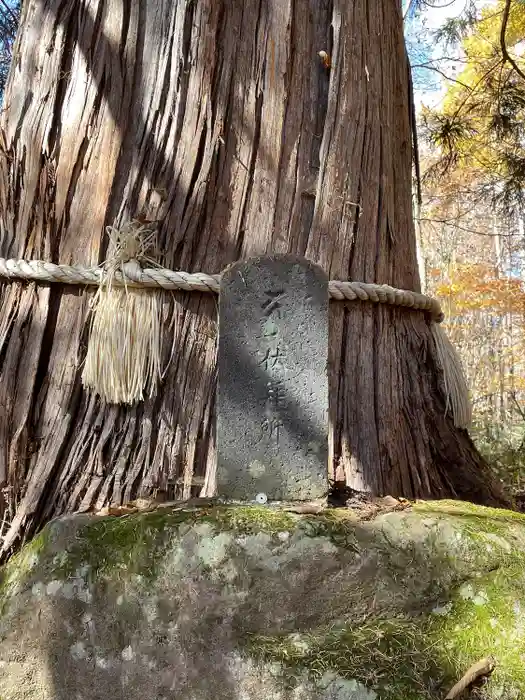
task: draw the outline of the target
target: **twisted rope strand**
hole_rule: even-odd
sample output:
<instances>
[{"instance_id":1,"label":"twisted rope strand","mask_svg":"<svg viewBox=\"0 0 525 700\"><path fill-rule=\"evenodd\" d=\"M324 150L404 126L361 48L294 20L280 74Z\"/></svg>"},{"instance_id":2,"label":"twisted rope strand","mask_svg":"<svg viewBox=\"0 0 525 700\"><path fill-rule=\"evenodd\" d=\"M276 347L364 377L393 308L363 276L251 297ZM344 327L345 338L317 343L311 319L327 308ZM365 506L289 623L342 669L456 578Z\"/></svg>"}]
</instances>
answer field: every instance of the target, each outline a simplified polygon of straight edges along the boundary
<instances>
[{"instance_id":1,"label":"twisted rope strand","mask_svg":"<svg viewBox=\"0 0 525 700\"><path fill-rule=\"evenodd\" d=\"M434 322L440 323L444 317L438 300L416 292L394 288L388 285L381 285L351 281L343 281L331 280L328 285L330 297L335 300L361 300L407 307L428 312ZM116 285L138 288L160 288L167 290L196 291L219 294L221 274L189 273L182 271L173 271L163 268L148 268L144 269L132 264L124 264L124 274L118 271L111 282ZM38 260L8 259L0 258L0 278L31 280L45 282L78 285L100 285L104 278L105 272L102 268L64 265Z\"/></svg>"}]
</instances>

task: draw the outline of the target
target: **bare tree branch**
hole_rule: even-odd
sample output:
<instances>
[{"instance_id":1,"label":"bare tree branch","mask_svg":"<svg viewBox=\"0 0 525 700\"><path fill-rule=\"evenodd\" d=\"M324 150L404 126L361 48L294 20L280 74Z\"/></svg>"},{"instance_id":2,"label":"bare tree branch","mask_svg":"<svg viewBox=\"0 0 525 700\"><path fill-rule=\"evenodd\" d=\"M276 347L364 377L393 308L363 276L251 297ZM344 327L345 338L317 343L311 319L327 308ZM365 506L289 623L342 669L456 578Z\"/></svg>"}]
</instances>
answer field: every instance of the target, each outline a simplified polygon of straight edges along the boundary
<instances>
[{"instance_id":1,"label":"bare tree branch","mask_svg":"<svg viewBox=\"0 0 525 700\"><path fill-rule=\"evenodd\" d=\"M423 217L417 220L420 222L425 222L433 224L444 224L465 232L487 237L514 238L520 235L517 233L512 233L508 234L500 233L496 234L479 231L463 226L457 223L457 219L443 219Z\"/></svg>"},{"instance_id":2,"label":"bare tree branch","mask_svg":"<svg viewBox=\"0 0 525 700\"><path fill-rule=\"evenodd\" d=\"M453 78L449 76L443 71L433 66L426 64L417 64L411 67L413 68L417 68L430 70L435 72L439 74L448 81L456 83L468 90L473 89L465 83L457 79Z\"/></svg>"},{"instance_id":3,"label":"bare tree branch","mask_svg":"<svg viewBox=\"0 0 525 700\"><path fill-rule=\"evenodd\" d=\"M511 64L511 65L521 78L525 81L525 74L519 67L513 58L509 54L506 44L506 34L509 17L510 14L511 0L505 0L505 4L502 21L500 36L500 44L503 57L505 61Z\"/></svg>"},{"instance_id":4,"label":"bare tree branch","mask_svg":"<svg viewBox=\"0 0 525 700\"><path fill-rule=\"evenodd\" d=\"M5 0L0 0L0 2L7 12L11 17L16 26L17 24L18 26L18 19L13 11L6 2Z\"/></svg>"}]
</instances>

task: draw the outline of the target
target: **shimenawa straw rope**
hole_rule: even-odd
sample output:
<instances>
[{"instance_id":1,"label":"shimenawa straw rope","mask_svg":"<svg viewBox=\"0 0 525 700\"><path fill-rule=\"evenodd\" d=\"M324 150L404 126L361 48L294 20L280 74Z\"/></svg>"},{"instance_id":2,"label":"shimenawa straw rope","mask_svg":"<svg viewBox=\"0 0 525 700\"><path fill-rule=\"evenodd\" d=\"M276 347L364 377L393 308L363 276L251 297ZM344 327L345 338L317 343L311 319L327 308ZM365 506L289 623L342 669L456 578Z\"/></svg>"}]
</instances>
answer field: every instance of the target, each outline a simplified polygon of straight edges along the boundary
<instances>
[{"instance_id":1,"label":"shimenawa straw rope","mask_svg":"<svg viewBox=\"0 0 525 700\"><path fill-rule=\"evenodd\" d=\"M152 289L179 290L219 293L221 276L168 270L157 265L148 253L152 252L155 233L145 225L132 221L119 229L107 227L110 242L107 260L103 265L93 268L52 264L45 261L31 261L0 258L0 278L32 280L43 282L99 286L93 301L89 345L82 376L84 386L100 395L106 402L133 404L144 399L144 394L154 396L161 373L161 305L158 296L145 291ZM459 356L440 325L444 317L438 300L416 292L368 283L332 280L329 284L329 296L335 300L358 300L402 306L429 313L437 366L442 370L447 403L457 427L466 429L471 423L471 407L467 385ZM156 267L142 267L146 263Z\"/></svg>"}]
</instances>

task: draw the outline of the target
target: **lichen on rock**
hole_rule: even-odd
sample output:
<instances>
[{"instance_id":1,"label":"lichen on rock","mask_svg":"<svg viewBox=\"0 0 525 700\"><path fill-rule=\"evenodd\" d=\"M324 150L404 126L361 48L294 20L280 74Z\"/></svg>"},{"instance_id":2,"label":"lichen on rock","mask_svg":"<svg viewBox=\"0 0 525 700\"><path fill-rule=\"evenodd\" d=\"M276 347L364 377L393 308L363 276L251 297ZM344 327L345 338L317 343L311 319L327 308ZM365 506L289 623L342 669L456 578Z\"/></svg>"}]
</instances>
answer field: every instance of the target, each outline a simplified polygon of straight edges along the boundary
<instances>
[{"instance_id":1,"label":"lichen on rock","mask_svg":"<svg viewBox=\"0 0 525 700\"><path fill-rule=\"evenodd\" d=\"M192 510L168 509L123 517L74 516L54 521L0 571L0 696L3 700L77 698L96 700L112 696L135 699L260 698L307 700L440 699L471 664L491 653L498 666L482 691L485 699L522 697L525 693L525 517L512 513L445 501L418 503L406 511L385 513L365 522L350 511L330 510L318 515L295 515L267 506L218 506Z\"/></svg>"}]
</instances>

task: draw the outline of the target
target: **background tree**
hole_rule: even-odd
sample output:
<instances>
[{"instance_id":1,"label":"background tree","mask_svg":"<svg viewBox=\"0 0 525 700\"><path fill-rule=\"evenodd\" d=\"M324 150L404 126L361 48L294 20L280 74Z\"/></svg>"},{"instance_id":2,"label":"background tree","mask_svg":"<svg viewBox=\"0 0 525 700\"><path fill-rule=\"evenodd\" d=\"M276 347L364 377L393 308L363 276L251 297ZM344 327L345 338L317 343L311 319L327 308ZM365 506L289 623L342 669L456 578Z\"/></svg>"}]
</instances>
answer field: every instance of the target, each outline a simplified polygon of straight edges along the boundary
<instances>
[{"instance_id":1,"label":"background tree","mask_svg":"<svg viewBox=\"0 0 525 700\"><path fill-rule=\"evenodd\" d=\"M439 109L423 110L422 117L427 136L441 152L441 157L427 175L439 175L442 170L459 167L474 170L477 174L477 180L502 214L515 213L523 209L523 196L525 181L524 123L525 111L525 41L525 4L512 0L500 0L481 11L447 21L436 37L445 41L448 45L460 42L462 68L450 83L443 103Z\"/></svg>"},{"instance_id":2,"label":"background tree","mask_svg":"<svg viewBox=\"0 0 525 700\"><path fill-rule=\"evenodd\" d=\"M493 469L515 490L522 491L525 480L525 406L523 354L523 300L525 269L523 202L523 111L525 95L525 82L522 78L525 18L524 3L505 0L482 7L482 2L466 4L464 12L447 20L434 36L436 48L426 61L419 61L422 74L443 75L444 97L433 109L421 108L420 150L423 154L422 205L418 214L421 250L427 291L441 296L447 315L447 331L454 339L468 373L474 408L473 436L477 444L489 458ZM435 97L427 90L423 101Z\"/></svg>"},{"instance_id":3,"label":"background tree","mask_svg":"<svg viewBox=\"0 0 525 700\"><path fill-rule=\"evenodd\" d=\"M97 265L105 256L105 226L141 216L158 222L159 262L168 268L218 273L230 262L259 252L295 252L318 262L331 277L381 283L417 290L419 285L411 204L411 142L408 70L399 0L320 1L196 0L187 3L106 1L26 0L1 123L0 200L0 256ZM203 493L214 489L214 417L216 300L198 293L163 296L166 325L165 360L176 350L157 398L131 408L105 405L81 389L80 372L85 351L89 292L53 285L3 284L0 299L0 471L12 519L3 544L3 553L54 515L160 491L187 498L197 475L204 479ZM380 494L464 497L480 502L501 503L499 492L487 481L485 465L465 431L456 430L445 409L440 372L433 362L430 330L424 314L357 303L331 305L331 472L351 486ZM321 49L332 55L329 70L317 55Z\"/></svg>"},{"instance_id":4,"label":"background tree","mask_svg":"<svg viewBox=\"0 0 525 700\"><path fill-rule=\"evenodd\" d=\"M519 215L500 215L473 171L463 167L458 167L431 183L424 184L420 229L427 291L439 297L446 315L446 328L463 361L471 391L474 419L472 433L478 445L490 459L492 467L514 490L522 491L524 482L525 438L524 410L525 402L524 329L525 290L523 284L524 262L523 220Z\"/></svg>"},{"instance_id":5,"label":"background tree","mask_svg":"<svg viewBox=\"0 0 525 700\"><path fill-rule=\"evenodd\" d=\"M11 61L12 49L19 23L20 5L19 1L4 0L0 0L0 104L1 102Z\"/></svg>"}]
</instances>

